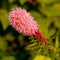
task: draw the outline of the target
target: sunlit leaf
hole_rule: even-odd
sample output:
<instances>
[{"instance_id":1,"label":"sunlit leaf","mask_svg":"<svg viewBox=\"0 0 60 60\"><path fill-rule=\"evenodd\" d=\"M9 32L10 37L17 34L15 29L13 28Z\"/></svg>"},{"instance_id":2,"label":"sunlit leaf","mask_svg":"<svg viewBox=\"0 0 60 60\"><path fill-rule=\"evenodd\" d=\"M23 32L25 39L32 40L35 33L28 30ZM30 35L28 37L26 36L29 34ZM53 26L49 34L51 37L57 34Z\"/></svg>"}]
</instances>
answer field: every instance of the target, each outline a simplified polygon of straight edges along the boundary
<instances>
[{"instance_id":1,"label":"sunlit leaf","mask_svg":"<svg viewBox=\"0 0 60 60\"><path fill-rule=\"evenodd\" d=\"M35 56L33 60L53 60L49 57L48 57L41 55L37 55L39 56Z\"/></svg>"},{"instance_id":2,"label":"sunlit leaf","mask_svg":"<svg viewBox=\"0 0 60 60\"><path fill-rule=\"evenodd\" d=\"M2 23L4 31L7 27L8 25L8 14L6 10L4 9L0 9L0 14L1 12L0 17L0 19Z\"/></svg>"}]
</instances>

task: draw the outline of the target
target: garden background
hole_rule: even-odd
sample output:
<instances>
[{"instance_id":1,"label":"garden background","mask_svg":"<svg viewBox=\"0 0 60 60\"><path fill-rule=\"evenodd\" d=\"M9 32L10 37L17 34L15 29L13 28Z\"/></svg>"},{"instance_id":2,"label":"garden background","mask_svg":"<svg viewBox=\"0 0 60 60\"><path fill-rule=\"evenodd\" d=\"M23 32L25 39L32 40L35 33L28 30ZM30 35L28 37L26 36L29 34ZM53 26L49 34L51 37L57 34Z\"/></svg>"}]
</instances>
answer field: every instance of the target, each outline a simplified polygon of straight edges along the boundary
<instances>
[{"instance_id":1,"label":"garden background","mask_svg":"<svg viewBox=\"0 0 60 60\"><path fill-rule=\"evenodd\" d=\"M60 0L0 0L0 60L60 60ZM14 30L9 24L8 17L9 13L11 10L12 9L17 7L21 7L27 10L34 18L37 22L39 26L39 29L46 39L49 41L50 47L47 48L47 47L43 45L43 44L33 37L25 36L22 34Z\"/></svg>"}]
</instances>

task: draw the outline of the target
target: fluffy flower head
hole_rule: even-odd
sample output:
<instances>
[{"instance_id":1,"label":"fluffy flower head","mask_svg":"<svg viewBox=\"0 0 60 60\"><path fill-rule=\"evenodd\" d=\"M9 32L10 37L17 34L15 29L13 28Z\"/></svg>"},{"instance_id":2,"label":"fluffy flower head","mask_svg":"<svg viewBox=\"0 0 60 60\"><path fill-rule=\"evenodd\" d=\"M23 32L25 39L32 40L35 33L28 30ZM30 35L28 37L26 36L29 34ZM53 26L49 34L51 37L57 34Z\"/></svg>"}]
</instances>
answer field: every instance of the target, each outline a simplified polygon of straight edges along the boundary
<instances>
[{"instance_id":1,"label":"fluffy flower head","mask_svg":"<svg viewBox=\"0 0 60 60\"><path fill-rule=\"evenodd\" d=\"M13 28L14 28L19 32L25 34L23 35L32 36L34 34L36 34L34 33L38 31L38 26L36 22L30 14L24 9L20 8L17 8L13 10L9 13L9 21Z\"/></svg>"}]
</instances>

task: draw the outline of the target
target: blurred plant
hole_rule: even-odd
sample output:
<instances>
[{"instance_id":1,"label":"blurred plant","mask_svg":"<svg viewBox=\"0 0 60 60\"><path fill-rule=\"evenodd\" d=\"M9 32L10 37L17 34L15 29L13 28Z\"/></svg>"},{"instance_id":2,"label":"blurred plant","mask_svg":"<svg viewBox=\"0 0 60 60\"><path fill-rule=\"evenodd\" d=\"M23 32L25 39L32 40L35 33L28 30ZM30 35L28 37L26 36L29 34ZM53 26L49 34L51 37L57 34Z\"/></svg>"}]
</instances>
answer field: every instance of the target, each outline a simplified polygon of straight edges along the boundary
<instances>
[{"instance_id":1,"label":"blurred plant","mask_svg":"<svg viewBox=\"0 0 60 60\"><path fill-rule=\"evenodd\" d=\"M45 5L48 6L52 6L57 3L60 3L60 0L56 0L52 2L51 2Z\"/></svg>"},{"instance_id":2,"label":"blurred plant","mask_svg":"<svg viewBox=\"0 0 60 60\"><path fill-rule=\"evenodd\" d=\"M14 0L12 4L15 4L19 6L22 6L19 0Z\"/></svg>"},{"instance_id":3,"label":"blurred plant","mask_svg":"<svg viewBox=\"0 0 60 60\"><path fill-rule=\"evenodd\" d=\"M9 55L9 59L10 59L15 58L14 60L16 59L20 60L19 59L23 60L26 59L28 60L29 54L24 48L27 43L26 44L27 41L25 37L21 36L23 39L19 39L17 38L21 35L10 26L8 26L6 30L3 30L3 28L1 22L0 25L1 26L0 29L0 34L1 32L0 36L1 36L0 39L0 59L4 58L2 59L4 60L8 59L7 57L4 57ZM13 55L15 57L10 58L10 55L12 56ZM4 33L3 34L1 33L3 31ZM25 38L26 42L24 40ZM11 34L11 35L10 36L10 34ZM15 38L12 38L13 37ZM28 38L27 37L27 39L28 39ZM22 42L22 40L23 40L23 41ZM22 45L22 43L23 43L23 44ZM21 57L21 55L22 55L22 56Z\"/></svg>"},{"instance_id":4,"label":"blurred plant","mask_svg":"<svg viewBox=\"0 0 60 60\"><path fill-rule=\"evenodd\" d=\"M60 41L60 0L16 0L18 1L14 0L5 0L7 1L3 0L0 0L0 60L9 60L7 59L14 60L31 60L35 59L39 60L40 58L40 60L45 59L43 60L47 59L46 60L52 59L50 60L60 60L60 43L59 45ZM16 8L14 7L19 7L26 8L31 14L35 19L39 25L40 28L38 29L44 34L45 38L49 40L49 41L52 46L48 47L50 48L48 49L40 42L33 37L25 36L24 36L13 29L8 23L8 18L7 20L8 14L8 13L12 8ZM44 15L48 17L49 18L44 18ZM40 17L41 14L43 18Z\"/></svg>"},{"instance_id":5,"label":"blurred plant","mask_svg":"<svg viewBox=\"0 0 60 60\"><path fill-rule=\"evenodd\" d=\"M37 12L44 17L47 17L47 15L45 14L40 10L42 7L38 0L30 0L26 1L23 5L23 7L27 9L27 11L36 11ZM39 10L39 8L40 8L40 9Z\"/></svg>"}]
</instances>

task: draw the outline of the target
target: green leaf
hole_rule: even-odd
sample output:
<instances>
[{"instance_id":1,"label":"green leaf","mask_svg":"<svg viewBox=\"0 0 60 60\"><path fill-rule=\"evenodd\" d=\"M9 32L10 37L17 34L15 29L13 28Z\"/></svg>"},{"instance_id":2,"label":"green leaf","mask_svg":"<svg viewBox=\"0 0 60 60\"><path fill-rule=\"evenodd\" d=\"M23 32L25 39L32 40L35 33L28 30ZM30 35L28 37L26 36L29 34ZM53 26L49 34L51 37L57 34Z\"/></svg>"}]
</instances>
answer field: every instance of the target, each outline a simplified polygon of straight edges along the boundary
<instances>
[{"instance_id":1,"label":"green leaf","mask_svg":"<svg viewBox=\"0 0 60 60\"><path fill-rule=\"evenodd\" d=\"M0 19L2 23L3 27L3 29L6 29L9 23L8 22L8 14L6 10L4 9L0 9Z\"/></svg>"}]
</instances>

